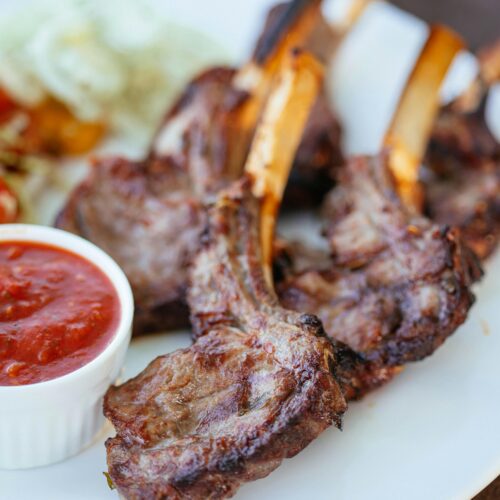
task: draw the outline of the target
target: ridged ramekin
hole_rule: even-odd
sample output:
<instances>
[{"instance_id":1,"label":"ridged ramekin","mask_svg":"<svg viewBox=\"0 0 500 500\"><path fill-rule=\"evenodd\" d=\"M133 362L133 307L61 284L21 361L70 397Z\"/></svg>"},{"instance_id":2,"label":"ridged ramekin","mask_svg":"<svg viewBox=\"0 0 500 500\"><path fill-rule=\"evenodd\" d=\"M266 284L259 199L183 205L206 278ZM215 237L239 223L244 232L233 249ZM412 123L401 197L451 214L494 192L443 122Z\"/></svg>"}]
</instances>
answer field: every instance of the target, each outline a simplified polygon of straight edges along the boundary
<instances>
[{"instance_id":1,"label":"ridged ramekin","mask_svg":"<svg viewBox=\"0 0 500 500\"><path fill-rule=\"evenodd\" d=\"M29 241L43 243L68 250L83 257L98 266L111 281L119 298L121 317L116 331L109 345L95 358L81 368L55 379L34 384L18 386L0 386L0 468L11 469L28 468L54 463L76 454L90 443L101 428L104 421L102 414L102 398L106 390L116 379L122 366L130 339L133 314L133 298L129 283L121 269L107 254L91 243L67 232L47 227L18 224L0 226L0 241Z\"/></svg>"}]
</instances>

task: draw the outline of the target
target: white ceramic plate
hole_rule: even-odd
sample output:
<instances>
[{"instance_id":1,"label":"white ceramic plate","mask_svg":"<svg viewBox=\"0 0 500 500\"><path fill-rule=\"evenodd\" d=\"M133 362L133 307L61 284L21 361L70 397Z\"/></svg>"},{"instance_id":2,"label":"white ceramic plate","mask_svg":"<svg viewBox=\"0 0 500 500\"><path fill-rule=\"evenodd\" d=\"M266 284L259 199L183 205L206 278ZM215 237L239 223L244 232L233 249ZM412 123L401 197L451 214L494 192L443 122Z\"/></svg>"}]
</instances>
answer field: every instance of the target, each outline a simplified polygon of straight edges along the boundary
<instances>
[{"instance_id":1,"label":"white ceramic plate","mask_svg":"<svg viewBox=\"0 0 500 500\"><path fill-rule=\"evenodd\" d=\"M344 420L344 431L330 429L294 459L285 461L279 469L264 479L244 486L236 497L242 499L301 499L374 500L469 499L500 473L500 427L497 422L500 411L500 306L500 254L488 262L486 278L477 289L477 301L465 325L432 357L409 367L390 384L370 395L360 403L351 404ZM330 88L346 129L346 147L349 152L367 152L375 150L414 57L425 38L426 28L421 22L387 5L379 4L369 9L344 46L332 70ZM113 432L108 427L91 447L76 457L53 466L25 471L0 472L0 498L4 500L101 500L118 498L116 493L109 490L102 472L106 470L103 440ZM175 19L210 33L223 44L229 44L241 60L248 53L261 24L261 15L272 2L268 0L245 0L236 3L230 0L167 0L162 4ZM155 356L190 344L187 332L144 337L134 341L127 359L125 378L136 374ZM470 60L461 66L448 86L448 94L467 83L474 66ZM286 232L298 235L301 225L287 220ZM0 0L0 11L10 0ZM327 10L336 10L328 3Z\"/></svg>"}]
</instances>

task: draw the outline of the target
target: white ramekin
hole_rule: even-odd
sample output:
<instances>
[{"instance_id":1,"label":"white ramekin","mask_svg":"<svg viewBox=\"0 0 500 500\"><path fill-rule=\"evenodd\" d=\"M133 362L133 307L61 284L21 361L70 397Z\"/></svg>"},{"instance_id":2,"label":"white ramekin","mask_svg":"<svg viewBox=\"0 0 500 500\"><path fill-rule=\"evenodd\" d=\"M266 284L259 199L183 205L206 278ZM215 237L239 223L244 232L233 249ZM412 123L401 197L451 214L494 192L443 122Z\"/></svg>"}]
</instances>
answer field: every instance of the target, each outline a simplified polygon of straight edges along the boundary
<instances>
[{"instance_id":1,"label":"white ramekin","mask_svg":"<svg viewBox=\"0 0 500 500\"><path fill-rule=\"evenodd\" d=\"M40 226L14 224L0 226L0 241L29 241L45 243L68 250L94 263L109 277L117 292L121 308L121 317L115 335L105 350L89 363L73 372L50 381L21 386L0 386L0 468L11 469L35 467L57 462L77 453L90 443L103 424L102 407L102 397L109 386L117 379L130 339L133 314L133 297L127 278L115 262L101 250L86 240L61 230Z\"/></svg>"}]
</instances>

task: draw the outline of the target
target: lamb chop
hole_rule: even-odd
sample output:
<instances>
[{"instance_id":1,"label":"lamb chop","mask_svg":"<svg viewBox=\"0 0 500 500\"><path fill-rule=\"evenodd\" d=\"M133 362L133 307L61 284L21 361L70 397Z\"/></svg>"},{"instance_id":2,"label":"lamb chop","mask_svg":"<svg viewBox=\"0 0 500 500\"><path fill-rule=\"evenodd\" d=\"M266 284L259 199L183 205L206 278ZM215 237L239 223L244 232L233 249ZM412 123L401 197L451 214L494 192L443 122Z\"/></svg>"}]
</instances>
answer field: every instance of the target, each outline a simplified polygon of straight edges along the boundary
<instances>
[{"instance_id":1,"label":"lamb chop","mask_svg":"<svg viewBox=\"0 0 500 500\"><path fill-rule=\"evenodd\" d=\"M500 145L490 132L485 121L485 104L488 90L500 77L500 40L493 46L480 54L481 69L480 76L468 92L442 110L435 125L427 154L427 167L422 176L425 185L426 201L426 211L430 217L438 222L457 226L461 228L464 241L473 249L480 259L484 259L490 255L497 245L500 238Z\"/></svg>"},{"instance_id":2,"label":"lamb chop","mask_svg":"<svg viewBox=\"0 0 500 500\"><path fill-rule=\"evenodd\" d=\"M319 15L320 0L294 0L283 13L275 30L267 32L265 45L250 62L237 71L226 68L212 68L191 82L167 117L154 140L151 152L144 161L134 162L120 157L99 159L94 164L87 178L75 190L57 219L56 225L91 240L111 255L125 271L133 289L136 307L134 332L154 331L188 325L186 293L189 264L198 247L199 235L205 225L204 203L214 197L219 190L238 177L269 87L288 50L301 44L313 28Z\"/></svg>"},{"instance_id":3,"label":"lamb chop","mask_svg":"<svg viewBox=\"0 0 500 500\"><path fill-rule=\"evenodd\" d=\"M117 436L106 442L109 473L120 494L127 499L210 499L231 497L242 483L266 476L285 458L293 456L332 423L339 423L346 404L333 374L336 362L333 348L323 336L320 322L315 316L291 312L280 307L269 280L269 260L273 234L272 216L283 191L286 176L320 81L319 66L306 53L294 55L293 67L283 70L283 77L271 95L248 160L247 176L220 193L210 210L202 247L194 262L191 280L190 307L198 339L191 347L157 358L139 375L121 386L110 388L105 398L104 411L117 430Z\"/></svg>"},{"instance_id":4,"label":"lamb chop","mask_svg":"<svg viewBox=\"0 0 500 500\"><path fill-rule=\"evenodd\" d=\"M322 321L327 334L335 344L343 343L340 372L346 399L356 399L390 379L408 362L419 360L431 354L464 321L473 302L470 286L480 273L475 259L462 243L458 230L434 223L420 214L421 191L417 183L418 168L437 107L438 89L449 65L460 45L454 35L441 28L435 28L431 33L402 97L385 142L391 148L377 156L352 158L341 173L339 184L328 197L325 211L328 224L326 231L332 256L323 267L312 264L299 272L289 269L282 270L286 278L277 287L282 304L288 308L317 315Z\"/></svg>"}]
</instances>

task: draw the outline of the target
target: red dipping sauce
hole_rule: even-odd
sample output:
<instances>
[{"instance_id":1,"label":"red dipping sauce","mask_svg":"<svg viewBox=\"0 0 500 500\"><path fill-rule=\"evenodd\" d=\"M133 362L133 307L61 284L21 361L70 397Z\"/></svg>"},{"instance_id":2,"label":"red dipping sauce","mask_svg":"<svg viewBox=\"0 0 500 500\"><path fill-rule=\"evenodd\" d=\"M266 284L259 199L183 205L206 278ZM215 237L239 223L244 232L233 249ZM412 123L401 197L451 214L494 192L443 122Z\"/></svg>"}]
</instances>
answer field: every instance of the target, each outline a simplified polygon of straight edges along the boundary
<instances>
[{"instance_id":1,"label":"red dipping sauce","mask_svg":"<svg viewBox=\"0 0 500 500\"><path fill-rule=\"evenodd\" d=\"M121 315L118 295L110 280L97 266L83 258L66 250L34 242L1 242L0 247L0 385L7 386L30 384L57 378L83 366L98 356L111 341L116 331Z\"/></svg>"}]
</instances>

